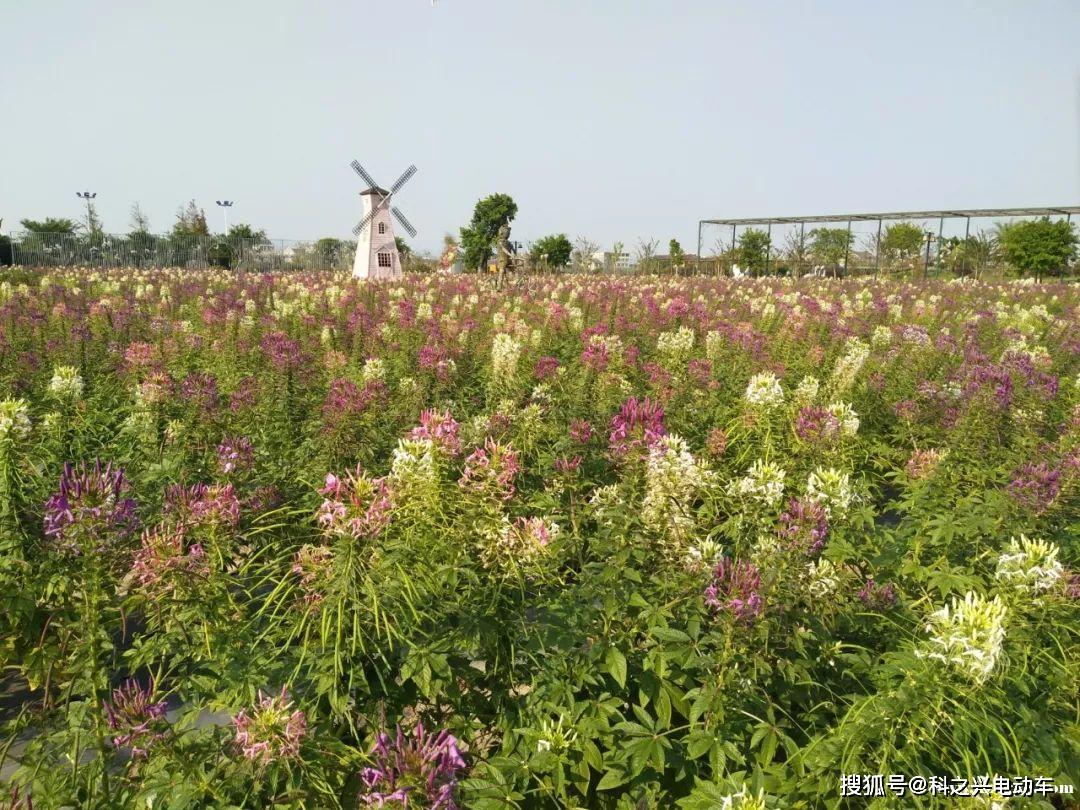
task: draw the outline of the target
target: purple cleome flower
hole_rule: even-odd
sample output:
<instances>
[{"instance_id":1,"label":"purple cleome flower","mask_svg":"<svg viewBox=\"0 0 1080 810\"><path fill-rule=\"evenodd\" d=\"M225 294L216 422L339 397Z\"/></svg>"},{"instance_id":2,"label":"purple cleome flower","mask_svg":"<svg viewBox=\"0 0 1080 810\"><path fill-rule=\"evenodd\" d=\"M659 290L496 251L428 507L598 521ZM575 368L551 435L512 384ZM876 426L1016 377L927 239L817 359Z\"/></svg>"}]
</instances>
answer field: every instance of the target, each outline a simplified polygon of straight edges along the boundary
<instances>
[{"instance_id":1,"label":"purple cleome flower","mask_svg":"<svg viewBox=\"0 0 1080 810\"><path fill-rule=\"evenodd\" d=\"M666 429L664 425L664 411L662 406L646 398L640 401L636 398L630 398L620 407L620 411L612 418L609 442L613 453L619 456L624 456L637 449L648 449L666 435Z\"/></svg>"},{"instance_id":2,"label":"purple cleome flower","mask_svg":"<svg viewBox=\"0 0 1080 810\"><path fill-rule=\"evenodd\" d=\"M781 515L779 533L781 537L787 540L792 548L798 548L809 556L817 555L824 546L829 534L828 516L824 507L820 502L793 498L788 503L787 510Z\"/></svg>"},{"instance_id":3,"label":"purple cleome flower","mask_svg":"<svg viewBox=\"0 0 1080 810\"><path fill-rule=\"evenodd\" d=\"M876 584L873 577L868 577L865 583L858 593L858 597L867 608L876 612L882 612L896 605L898 598L895 588L892 584Z\"/></svg>"},{"instance_id":4,"label":"purple cleome flower","mask_svg":"<svg viewBox=\"0 0 1080 810\"><path fill-rule=\"evenodd\" d=\"M1007 487L1009 493L1020 506L1036 514L1041 514L1049 508L1058 496L1061 488L1061 474L1059 470L1049 467L1044 461L1037 464L1025 463L1014 473L1013 479Z\"/></svg>"},{"instance_id":5,"label":"purple cleome flower","mask_svg":"<svg viewBox=\"0 0 1080 810\"><path fill-rule=\"evenodd\" d=\"M428 734L419 722L412 736L407 736L398 725L395 739L380 731L372 753L375 765L363 769L361 775L364 785L359 797L362 803L379 807L411 807L447 810L455 810L459 807L455 795L460 773L466 769L466 764L458 748L457 741L446 729L434 736Z\"/></svg>"},{"instance_id":6,"label":"purple cleome flower","mask_svg":"<svg viewBox=\"0 0 1080 810\"><path fill-rule=\"evenodd\" d=\"M45 504L44 526L45 534L61 549L69 553L80 554L86 550L82 544L94 543L97 550L103 550L111 540L128 536L137 528L134 500L125 497L128 487L122 469L102 465L98 460L93 466L65 464L58 492L51 496Z\"/></svg>"},{"instance_id":7,"label":"purple cleome flower","mask_svg":"<svg viewBox=\"0 0 1080 810\"><path fill-rule=\"evenodd\" d=\"M131 747L134 759L145 758L150 747L165 736L162 729L165 720L166 702L152 700L153 683L146 689L141 688L135 679L129 679L119 688L113 691L111 701L103 702L110 731L114 731L113 744L117 747Z\"/></svg>"},{"instance_id":8,"label":"purple cleome flower","mask_svg":"<svg viewBox=\"0 0 1080 810\"><path fill-rule=\"evenodd\" d=\"M729 611L737 620L751 622L762 615L764 608L764 601L759 592L761 585L761 577L757 566L747 561L737 562L725 557L721 557L712 574L712 580L705 590L705 603L716 612Z\"/></svg>"},{"instance_id":9,"label":"purple cleome flower","mask_svg":"<svg viewBox=\"0 0 1080 810\"><path fill-rule=\"evenodd\" d=\"M429 409L421 412L420 425L412 430L410 434L410 439L427 439L451 456L457 455L461 450L461 444L459 436L459 424L453 417L449 410L438 412L433 409Z\"/></svg>"},{"instance_id":10,"label":"purple cleome flower","mask_svg":"<svg viewBox=\"0 0 1080 810\"><path fill-rule=\"evenodd\" d=\"M217 450L219 469L226 475L244 472L251 468L254 458L254 449L250 439L243 437L236 438L225 438L219 446Z\"/></svg>"},{"instance_id":11,"label":"purple cleome flower","mask_svg":"<svg viewBox=\"0 0 1080 810\"><path fill-rule=\"evenodd\" d=\"M306 716L302 710L293 710L287 687L282 687L280 694L272 696L259 692L259 701L252 710L243 709L234 717L233 722L236 730L235 743L245 758L261 766L265 766L275 761L299 758L301 743L308 734Z\"/></svg>"}]
</instances>

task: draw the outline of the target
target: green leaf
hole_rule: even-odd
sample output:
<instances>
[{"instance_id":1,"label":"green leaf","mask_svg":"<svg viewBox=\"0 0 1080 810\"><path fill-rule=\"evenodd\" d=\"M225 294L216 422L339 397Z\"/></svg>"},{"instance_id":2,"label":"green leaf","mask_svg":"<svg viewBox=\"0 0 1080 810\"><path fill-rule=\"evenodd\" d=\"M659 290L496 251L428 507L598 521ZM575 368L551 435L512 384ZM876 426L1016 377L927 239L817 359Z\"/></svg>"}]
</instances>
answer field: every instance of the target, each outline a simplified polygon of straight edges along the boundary
<instances>
[{"instance_id":1,"label":"green leaf","mask_svg":"<svg viewBox=\"0 0 1080 810\"><path fill-rule=\"evenodd\" d=\"M614 678L620 687L625 687L627 676L627 662L625 657L622 652L615 647L610 647L607 652L605 658L606 671Z\"/></svg>"}]
</instances>

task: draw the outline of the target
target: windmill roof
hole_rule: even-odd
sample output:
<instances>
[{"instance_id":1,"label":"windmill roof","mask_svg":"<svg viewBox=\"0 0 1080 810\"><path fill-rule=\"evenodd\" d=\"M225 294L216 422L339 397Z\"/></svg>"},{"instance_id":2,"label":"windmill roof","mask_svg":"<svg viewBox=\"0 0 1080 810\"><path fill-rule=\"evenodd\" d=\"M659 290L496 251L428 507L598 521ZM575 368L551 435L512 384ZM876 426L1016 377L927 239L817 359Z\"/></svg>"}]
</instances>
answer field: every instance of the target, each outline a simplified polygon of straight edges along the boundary
<instances>
[{"instance_id":1,"label":"windmill roof","mask_svg":"<svg viewBox=\"0 0 1080 810\"><path fill-rule=\"evenodd\" d=\"M366 195L370 195L377 194L386 197L389 193L388 191L377 186L372 186L367 189L361 192L360 191L361 196Z\"/></svg>"}]
</instances>

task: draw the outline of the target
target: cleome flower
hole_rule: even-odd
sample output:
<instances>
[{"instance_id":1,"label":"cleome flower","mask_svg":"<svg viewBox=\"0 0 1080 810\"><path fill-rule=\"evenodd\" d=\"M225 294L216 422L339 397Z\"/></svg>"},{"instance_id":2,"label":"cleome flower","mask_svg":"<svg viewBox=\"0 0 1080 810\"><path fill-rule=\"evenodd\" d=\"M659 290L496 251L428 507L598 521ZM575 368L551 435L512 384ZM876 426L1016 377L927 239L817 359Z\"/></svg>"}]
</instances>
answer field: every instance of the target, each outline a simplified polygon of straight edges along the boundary
<instances>
[{"instance_id":1,"label":"cleome flower","mask_svg":"<svg viewBox=\"0 0 1080 810\"><path fill-rule=\"evenodd\" d=\"M210 565L202 544L188 542L182 526L162 525L144 532L141 547L135 553L132 567L124 581L124 587L150 596L157 597L170 594L187 582L201 580L210 574Z\"/></svg>"},{"instance_id":2,"label":"cleome flower","mask_svg":"<svg viewBox=\"0 0 1080 810\"><path fill-rule=\"evenodd\" d=\"M83 379L75 367L63 365L54 367L54 372L48 386L49 393L58 400L73 401L80 399L84 389Z\"/></svg>"},{"instance_id":3,"label":"cleome flower","mask_svg":"<svg viewBox=\"0 0 1080 810\"><path fill-rule=\"evenodd\" d=\"M445 729L436 735L429 735L419 722L411 735L406 735L399 725L394 738L380 731L371 754L374 763L361 771L362 786L358 797L361 803L379 807L426 808L430 810L458 810L456 793L458 782L466 767L455 737Z\"/></svg>"},{"instance_id":4,"label":"cleome flower","mask_svg":"<svg viewBox=\"0 0 1080 810\"><path fill-rule=\"evenodd\" d=\"M448 455L453 456L458 454L461 450L461 442L459 436L459 423L454 419L449 410L439 412L433 409L423 410L420 419L420 425L412 429L409 438L430 440L435 446Z\"/></svg>"},{"instance_id":5,"label":"cleome flower","mask_svg":"<svg viewBox=\"0 0 1080 810\"><path fill-rule=\"evenodd\" d=\"M728 493L737 496L772 507L779 503L783 495L786 472L778 466L758 458L751 466L744 477L730 483L728 487Z\"/></svg>"},{"instance_id":6,"label":"cleome flower","mask_svg":"<svg viewBox=\"0 0 1080 810\"><path fill-rule=\"evenodd\" d=\"M110 541L128 536L136 529L135 502L126 496L128 486L122 469L104 466L98 461L93 466L65 464L58 491L49 498L45 505L44 524L45 535L63 552L80 555L90 550L103 550Z\"/></svg>"},{"instance_id":7,"label":"cleome flower","mask_svg":"<svg viewBox=\"0 0 1080 810\"><path fill-rule=\"evenodd\" d=\"M518 453L509 445L500 443L489 437L483 447L478 448L466 458L464 468L458 482L460 487L478 494L488 495L502 501L508 501L515 493L514 479L521 469Z\"/></svg>"},{"instance_id":8,"label":"cleome flower","mask_svg":"<svg viewBox=\"0 0 1080 810\"><path fill-rule=\"evenodd\" d=\"M510 571L530 566L550 553L561 531L560 526L553 521L538 517L520 517L511 522L505 517L481 535L480 557L485 567Z\"/></svg>"},{"instance_id":9,"label":"cleome flower","mask_svg":"<svg viewBox=\"0 0 1080 810\"><path fill-rule=\"evenodd\" d=\"M377 537L389 523L392 509L392 501L387 481L383 478L369 478L359 467L343 479L332 473L327 474L324 487L320 491L325 498L316 513L316 520L327 536L336 537L348 536L356 539Z\"/></svg>"},{"instance_id":10,"label":"cleome flower","mask_svg":"<svg viewBox=\"0 0 1080 810\"><path fill-rule=\"evenodd\" d=\"M711 581L704 590L705 604L713 609L714 613L725 611L730 612L737 620L750 622L761 616L764 610L764 601L760 593L761 577L757 566L747 561L740 562L721 556L713 571Z\"/></svg>"},{"instance_id":11,"label":"cleome flower","mask_svg":"<svg viewBox=\"0 0 1080 810\"><path fill-rule=\"evenodd\" d=\"M609 442L612 453L618 456L625 456L641 448L649 448L660 440L667 432L664 425L664 411L662 406L645 398L640 401L636 398L630 398L621 406L619 411L612 419L610 427Z\"/></svg>"},{"instance_id":12,"label":"cleome flower","mask_svg":"<svg viewBox=\"0 0 1080 810\"><path fill-rule=\"evenodd\" d=\"M492 346L492 376L494 381L499 382L505 380L511 380L516 376L518 364L522 349L521 344L510 335L505 333L500 333L495 336Z\"/></svg>"},{"instance_id":13,"label":"cleome flower","mask_svg":"<svg viewBox=\"0 0 1080 810\"><path fill-rule=\"evenodd\" d=\"M642 511L642 519L645 526L663 539L677 541L685 537L693 527L692 502L698 490L706 481L708 473L691 454L685 441L676 435L672 434L662 438L650 448L647 459L645 493Z\"/></svg>"},{"instance_id":14,"label":"cleome flower","mask_svg":"<svg viewBox=\"0 0 1080 810\"><path fill-rule=\"evenodd\" d=\"M850 480L850 476L844 472L831 468L818 467L809 475L806 487L806 497L809 501L821 504L828 518L842 517L856 499Z\"/></svg>"},{"instance_id":15,"label":"cleome flower","mask_svg":"<svg viewBox=\"0 0 1080 810\"><path fill-rule=\"evenodd\" d=\"M769 409L781 406L784 402L784 393L778 378L771 372L761 372L751 377L744 394L744 398L747 403L754 407Z\"/></svg>"},{"instance_id":16,"label":"cleome flower","mask_svg":"<svg viewBox=\"0 0 1080 810\"><path fill-rule=\"evenodd\" d=\"M152 701L153 683L146 689L141 688L135 679L130 679L112 692L111 700L103 702L109 728L113 735L113 745L118 748L131 747L133 758L137 759L146 757L149 748L164 737L166 701Z\"/></svg>"},{"instance_id":17,"label":"cleome flower","mask_svg":"<svg viewBox=\"0 0 1080 810\"><path fill-rule=\"evenodd\" d=\"M930 614L926 627L929 638L915 653L920 657L941 661L977 683L982 683L990 676L1000 656L1005 635L1006 605L996 596L990 601L975 592L968 592L963 599L954 597L951 603Z\"/></svg>"},{"instance_id":18,"label":"cleome flower","mask_svg":"<svg viewBox=\"0 0 1080 810\"><path fill-rule=\"evenodd\" d=\"M31 429L31 422L29 416L29 411L27 403L21 399L0 400L0 444L10 441L15 442L25 439L29 436Z\"/></svg>"},{"instance_id":19,"label":"cleome flower","mask_svg":"<svg viewBox=\"0 0 1080 810\"><path fill-rule=\"evenodd\" d=\"M235 734L234 743L245 759L264 767L272 762L299 758L300 744L308 734L306 717L303 711L293 710L287 689L283 687L279 695L264 695L260 690L258 704L250 710L244 708L233 719Z\"/></svg>"},{"instance_id":20,"label":"cleome flower","mask_svg":"<svg viewBox=\"0 0 1080 810\"><path fill-rule=\"evenodd\" d=\"M1035 593L1051 590L1064 574L1064 567L1058 560L1059 547L1054 544L1039 540L1031 540L1021 533L1019 539L1012 538L997 561L996 578L1021 593Z\"/></svg>"}]
</instances>

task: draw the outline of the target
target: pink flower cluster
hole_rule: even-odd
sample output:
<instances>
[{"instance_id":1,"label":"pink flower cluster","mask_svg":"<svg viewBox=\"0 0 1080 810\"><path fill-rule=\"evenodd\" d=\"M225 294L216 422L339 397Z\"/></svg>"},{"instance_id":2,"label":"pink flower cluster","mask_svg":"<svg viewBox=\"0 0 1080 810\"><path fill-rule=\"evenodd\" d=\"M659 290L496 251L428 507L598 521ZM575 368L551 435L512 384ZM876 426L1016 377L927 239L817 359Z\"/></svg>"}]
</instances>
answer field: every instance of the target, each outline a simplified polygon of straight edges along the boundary
<instances>
[{"instance_id":1,"label":"pink flower cluster","mask_svg":"<svg viewBox=\"0 0 1080 810\"><path fill-rule=\"evenodd\" d=\"M489 437L483 447L478 448L466 458L463 471L458 483L460 487L480 494L489 495L503 501L508 501L515 493L514 478L522 470L518 455L510 445L502 445Z\"/></svg>"},{"instance_id":2,"label":"pink flower cluster","mask_svg":"<svg viewBox=\"0 0 1080 810\"><path fill-rule=\"evenodd\" d=\"M222 441L217 448L218 464L219 468L224 475L244 472L250 469L254 460L254 449L250 440L244 436L236 438L227 438Z\"/></svg>"},{"instance_id":3,"label":"pink flower cluster","mask_svg":"<svg viewBox=\"0 0 1080 810\"><path fill-rule=\"evenodd\" d=\"M157 596L173 593L180 581L204 578L209 575L210 569L209 561L202 545L198 543L188 543L182 526L170 526L163 524L144 533L141 547L135 553L132 567L126 579L127 584L137 590Z\"/></svg>"},{"instance_id":4,"label":"pink flower cluster","mask_svg":"<svg viewBox=\"0 0 1080 810\"><path fill-rule=\"evenodd\" d=\"M446 729L433 736L426 732L422 723L418 723L412 735L407 737L399 726L394 738L380 731L371 754L374 761L372 766L364 768L360 775L364 785L358 798L366 805L427 808L431 810L457 810L456 789L461 772L467 768L455 738Z\"/></svg>"},{"instance_id":5,"label":"pink flower cluster","mask_svg":"<svg viewBox=\"0 0 1080 810\"><path fill-rule=\"evenodd\" d=\"M433 409L429 409L421 412L420 425L411 431L409 438L414 439L426 439L449 455L454 456L461 452L461 444L459 436L459 424L453 417L449 410L439 412Z\"/></svg>"},{"instance_id":6,"label":"pink flower cluster","mask_svg":"<svg viewBox=\"0 0 1080 810\"><path fill-rule=\"evenodd\" d=\"M393 505L390 491L385 478L370 478L358 467L356 471L342 478L332 473L327 474L324 487L319 492L325 497L316 514L316 520L327 534L360 538L375 538L389 525Z\"/></svg>"},{"instance_id":7,"label":"pink flower cluster","mask_svg":"<svg viewBox=\"0 0 1080 810\"><path fill-rule=\"evenodd\" d=\"M747 561L737 562L722 556L712 573L712 580L705 590L705 603L717 613L724 611L730 612L737 620L750 622L761 616L764 610L764 600L760 594L761 576L757 566Z\"/></svg>"},{"instance_id":8,"label":"pink flower cluster","mask_svg":"<svg viewBox=\"0 0 1080 810\"><path fill-rule=\"evenodd\" d=\"M144 758L152 745L164 737L166 702L152 700L153 684L147 689L141 688L135 679L128 679L124 685L112 692L111 700L103 702L109 728L113 733L113 744L117 747L131 747L133 759Z\"/></svg>"},{"instance_id":9,"label":"pink flower cluster","mask_svg":"<svg viewBox=\"0 0 1080 810\"><path fill-rule=\"evenodd\" d=\"M186 527L205 526L203 527L233 529L239 524L241 512L239 500L232 484L208 484L199 483L186 488L179 485L172 486L166 491L165 500L166 511L171 514Z\"/></svg>"},{"instance_id":10,"label":"pink flower cluster","mask_svg":"<svg viewBox=\"0 0 1080 810\"><path fill-rule=\"evenodd\" d=\"M892 584L876 585L873 577L868 577L865 583L858 593L858 598L869 609L876 612L882 612L894 606L898 599L895 588Z\"/></svg>"},{"instance_id":11,"label":"pink flower cluster","mask_svg":"<svg viewBox=\"0 0 1080 810\"><path fill-rule=\"evenodd\" d=\"M292 704L285 686L277 696L264 695L260 690L258 704L251 710L242 709L233 720L235 728L235 743L245 758L262 766L268 765L276 760L294 759L299 756L300 746L308 733L306 717L302 710L290 711Z\"/></svg>"},{"instance_id":12,"label":"pink flower cluster","mask_svg":"<svg viewBox=\"0 0 1080 810\"><path fill-rule=\"evenodd\" d=\"M324 579L333 559L333 552L329 547L321 546L305 545L296 552L290 571L299 578L299 586L303 595L301 600L306 607L317 608L325 599L325 595L320 589L320 580Z\"/></svg>"},{"instance_id":13,"label":"pink flower cluster","mask_svg":"<svg viewBox=\"0 0 1080 810\"><path fill-rule=\"evenodd\" d=\"M646 398L639 400L635 397L627 400L620 408L619 412L612 418L609 437L609 444L613 453L618 456L624 456L636 450L649 449L666 435L663 406Z\"/></svg>"},{"instance_id":14,"label":"pink flower cluster","mask_svg":"<svg viewBox=\"0 0 1080 810\"><path fill-rule=\"evenodd\" d=\"M780 517L779 535L788 541L789 546L800 550L809 556L817 555L824 546L829 534L828 514L820 502L796 498L792 498L789 502L786 510Z\"/></svg>"}]
</instances>

